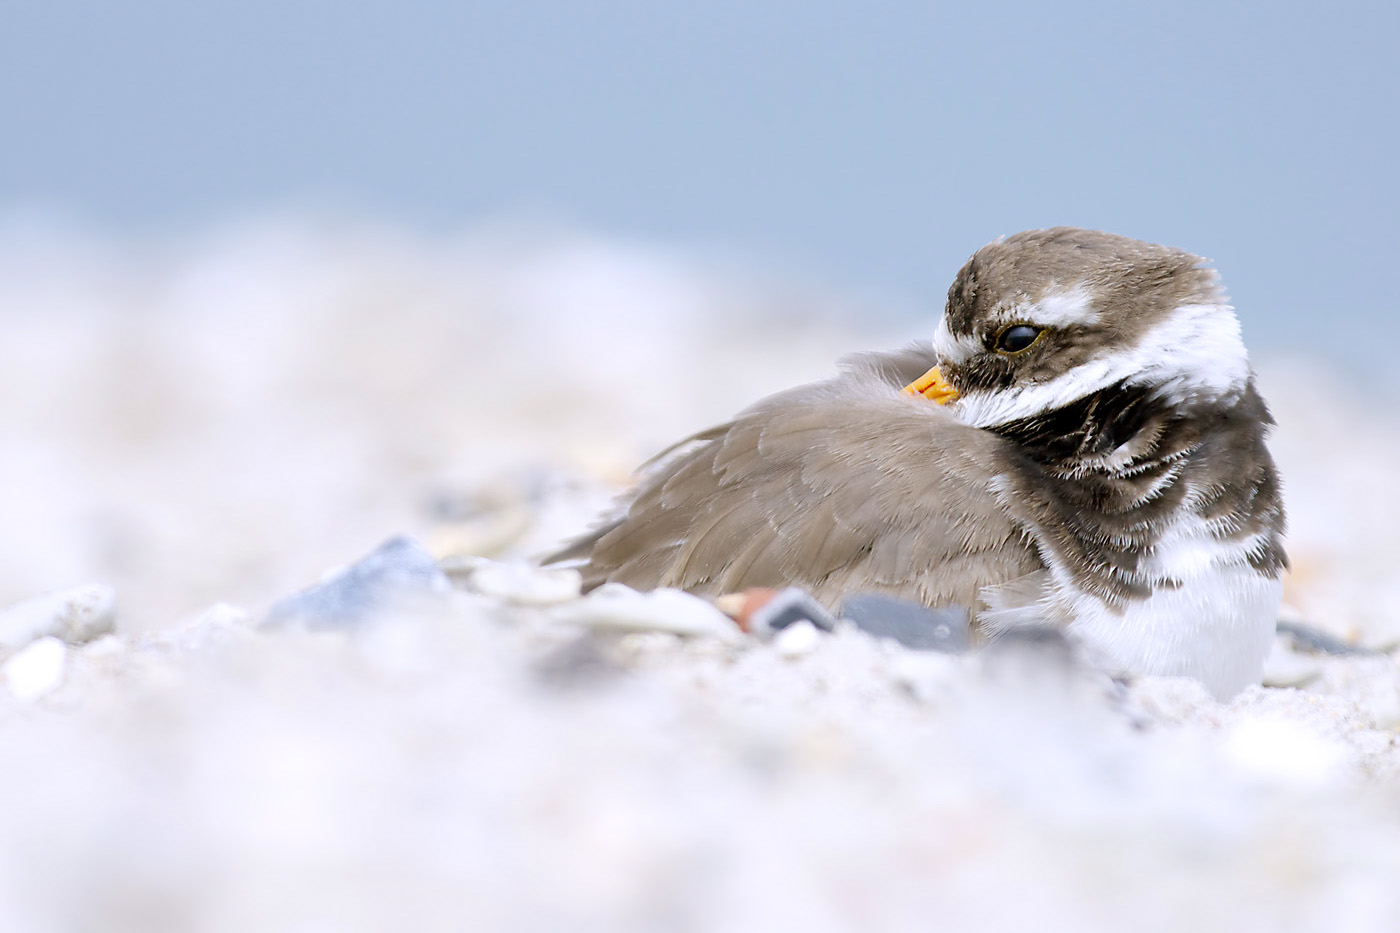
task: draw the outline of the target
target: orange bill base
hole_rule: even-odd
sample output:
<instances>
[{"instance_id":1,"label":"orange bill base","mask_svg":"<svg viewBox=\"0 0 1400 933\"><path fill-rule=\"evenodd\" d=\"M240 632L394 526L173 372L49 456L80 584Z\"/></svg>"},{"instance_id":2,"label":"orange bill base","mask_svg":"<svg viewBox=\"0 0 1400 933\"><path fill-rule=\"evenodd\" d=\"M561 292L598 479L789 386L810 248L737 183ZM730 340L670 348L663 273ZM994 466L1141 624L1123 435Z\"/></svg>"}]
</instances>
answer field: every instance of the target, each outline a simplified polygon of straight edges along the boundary
<instances>
[{"instance_id":1,"label":"orange bill base","mask_svg":"<svg viewBox=\"0 0 1400 933\"><path fill-rule=\"evenodd\" d=\"M912 395L918 395L940 404L946 404L958 398L958 392L943 377L938 367L934 367L905 387L904 391Z\"/></svg>"}]
</instances>

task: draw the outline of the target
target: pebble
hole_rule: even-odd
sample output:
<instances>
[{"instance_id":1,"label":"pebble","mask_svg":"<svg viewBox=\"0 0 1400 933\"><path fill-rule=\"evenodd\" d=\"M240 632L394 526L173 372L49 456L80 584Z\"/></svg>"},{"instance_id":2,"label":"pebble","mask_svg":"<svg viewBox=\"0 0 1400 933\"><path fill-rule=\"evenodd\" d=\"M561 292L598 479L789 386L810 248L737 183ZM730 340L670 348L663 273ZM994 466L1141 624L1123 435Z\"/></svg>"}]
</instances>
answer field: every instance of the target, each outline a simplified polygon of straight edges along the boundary
<instances>
[{"instance_id":1,"label":"pebble","mask_svg":"<svg viewBox=\"0 0 1400 933\"><path fill-rule=\"evenodd\" d=\"M821 635L817 627L808 619L801 619L782 628L773 639L772 643L775 651L784 658L795 659L811 653L818 646Z\"/></svg>"},{"instance_id":2,"label":"pebble","mask_svg":"<svg viewBox=\"0 0 1400 933\"><path fill-rule=\"evenodd\" d=\"M964 607L950 607L934 609L912 601L874 593L858 593L846 598L841 607L840 616L873 636L892 639L907 648L954 653L965 651L970 643L970 612Z\"/></svg>"},{"instance_id":3,"label":"pebble","mask_svg":"<svg viewBox=\"0 0 1400 933\"><path fill-rule=\"evenodd\" d=\"M471 569L467 578L467 584L475 593L523 605L543 606L560 604L577 599L581 593L582 577L577 569L544 569L521 563L510 563L482 560Z\"/></svg>"},{"instance_id":4,"label":"pebble","mask_svg":"<svg viewBox=\"0 0 1400 933\"><path fill-rule=\"evenodd\" d=\"M14 698L23 703L30 703L50 693L62 685L67 661L68 647L60 638L50 635L37 639L5 661L0 667L0 674Z\"/></svg>"},{"instance_id":5,"label":"pebble","mask_svg":"<svg viewBox=\"0 0 1400 933\"><path fill-rule=\"evenodd\" d=\"M115 627L116 605L115 590L105 584L87 584L33 598L0 611L0 654L7 654L21 649L37 639L53 636L68 644L81 644L113 631Z\"/></svg>"},{"instance_id":6,"label":"pebble","mask_svg":"<svg viewBox=\"0 0 1400 933\"><path fill-rule=\"evenodd\" d=\"M750 621L750 631L759 634L772 634L804 622L816 629L829 632L835 629L836 618L811 595L798 587L789 587L780 591L755 611Z\"/></svg>"},{"instance_id":7,"label":"pebble","mask_svg":"<svg viewBox=\"0 0 1400 933\"><path fill-rule=\"evenodd\" d=\"M284 599L274 605L267 613L263 624L272 627L295 625L321 629L360 624L383 612L423 610L444 605L451 590L450 582L431 553L420 543L409 537L397 537L387 541L360 561L335 573L323 582Z\"/></svg>"},{"instance_id":8,"label":"pebble","mask_svg":"<svg viewBox=\"0 0 1400 933\"><path fill-rule=\"evenodd\" d=\"M756 586L739 592L722 595L713 601L714 605L737 623L740 629L751 634L768 637L794 623L805 620L824 631L831 631L835 628L836 618L811 595L799 587L790 587L780 590Z\"/></svg>"},{"instance_id":9,"label":"pebble","mask_svg":"<svg viewBox=\"0 0 1400 933\"><path fill-rule=\"evenodd\" d=\"M556 606L552 616L557 620L581 625L598 630L633 631L659 631L694 637L714 637L729 641L739 640L743 635L734 622L708 601L677 589L659 589L648 592L639 592L621 584L610 583L598 588L584 598Z\"/></svg>"}]
</instances>

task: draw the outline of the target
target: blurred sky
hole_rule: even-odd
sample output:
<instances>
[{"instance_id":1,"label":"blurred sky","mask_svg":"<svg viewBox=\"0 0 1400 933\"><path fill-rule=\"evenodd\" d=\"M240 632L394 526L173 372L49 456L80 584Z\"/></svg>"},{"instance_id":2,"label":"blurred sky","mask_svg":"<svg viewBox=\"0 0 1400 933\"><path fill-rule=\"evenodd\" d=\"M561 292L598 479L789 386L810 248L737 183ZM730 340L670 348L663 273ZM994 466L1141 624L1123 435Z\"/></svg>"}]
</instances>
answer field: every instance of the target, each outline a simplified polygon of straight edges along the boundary
<instances>
[{"instance_id":1,"label":"blurred sky","mask_svg":"<svg viewBox=\"0 0 1400 933\"><path fill-rule=\"evenodd\" d=\"M184 230L273 210L312 208L448 231L509 216L556 218L589 229L721 251L769 266L937 309L956 268L983 241L1024 228L1066 223L1102 228L1187 248L1217 261L1254 346L1325 352L1381 375L1390 371L1400 199L1397 177L1400 5L1392 3L870 2L715 0L700 2L384 0L0 0L0 212L54 211L119 233Z\"/></svg>"}]
</instances>

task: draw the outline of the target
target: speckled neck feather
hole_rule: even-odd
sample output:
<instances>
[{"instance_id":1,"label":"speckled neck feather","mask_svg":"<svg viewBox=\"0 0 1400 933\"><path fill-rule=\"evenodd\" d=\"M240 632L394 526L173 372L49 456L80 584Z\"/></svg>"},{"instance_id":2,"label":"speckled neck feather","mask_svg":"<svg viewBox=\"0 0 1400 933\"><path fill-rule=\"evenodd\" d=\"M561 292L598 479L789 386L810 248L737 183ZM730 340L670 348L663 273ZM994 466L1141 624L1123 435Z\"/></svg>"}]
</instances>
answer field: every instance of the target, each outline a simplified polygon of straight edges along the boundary
<instances>
[{"instance_id":1,"label":"speckled neck feather","mask_svg":"<svg viewBox=\"0 0 1400 933\"><path fill-rule=\"evenodd\" d=\"M1002 497L1027 525L1039 531L1038 540L1047 557L1069 567L1083 589L1116 606L1149 596L1154 588L1174 585L1174 580L1153 579L1139 569L1164 534L1177 522L1194 519L1205 523L1212 537L1223 545L1240 545L1250 566L1274 578L1287 566L1281 540L1284 518L1276 469L1264 443L1271 416L1251 382L1238 398L1174 408L1148 387L1115 385L1052 412L998 426L993 431L1016 444L1005 452L1010 460Z\"/></svg>"}]
</instances>

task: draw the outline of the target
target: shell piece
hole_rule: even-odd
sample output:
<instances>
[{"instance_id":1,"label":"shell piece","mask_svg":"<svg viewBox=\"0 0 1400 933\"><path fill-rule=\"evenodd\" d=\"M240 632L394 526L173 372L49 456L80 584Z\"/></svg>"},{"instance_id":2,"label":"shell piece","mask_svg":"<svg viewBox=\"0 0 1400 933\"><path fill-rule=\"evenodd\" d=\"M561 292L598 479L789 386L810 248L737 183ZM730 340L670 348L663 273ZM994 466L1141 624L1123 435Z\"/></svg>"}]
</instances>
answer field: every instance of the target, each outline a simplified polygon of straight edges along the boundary
<instances>
[{"instance_id":1,"label":"shell piece","mask_svg":"<svg viewBox=\"0 0 1400 933\"><path fill-rule=\"evenodd\" d=\"M680 590L663 588L647 592L639 592L621 584L608 584L598 588L582 599L559 606L552 612L555 619L601 630L634 631L660 631L695 637L713 637L731 641L741 638L741 632L733 621L708 601Z\"/></svg>"},{"instance_id":2,"label":"shell piece","mask_svg":"<svg viewBox=\"0 0 1400 933\"><path fill-rule=\"evenodd\" d=\"M813 623L805 618L783 627L773 638L773 648L780 655L789 659L795 659L809 654L817 648L822 634Z\"/></svg>"},{"instance_id":3,"label":"shell piece","mask_svg":"<svg viewBox=\"0 0 1400 933\"><path fill-rule=\"evenodd\" d=\"M36 597L0 611L0 654L8 654L19 650L37 639L51 635L68 644L81 644L113 631L115 627L116 599L113 588L104 584L86 584L65 590Z\"/></svg>"}]
</instances>

